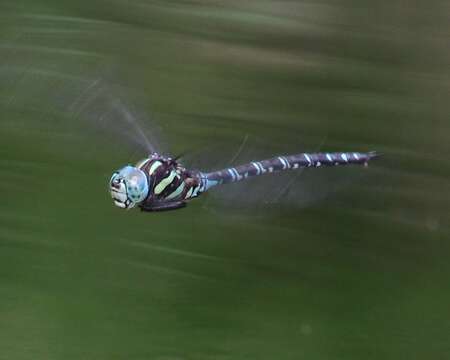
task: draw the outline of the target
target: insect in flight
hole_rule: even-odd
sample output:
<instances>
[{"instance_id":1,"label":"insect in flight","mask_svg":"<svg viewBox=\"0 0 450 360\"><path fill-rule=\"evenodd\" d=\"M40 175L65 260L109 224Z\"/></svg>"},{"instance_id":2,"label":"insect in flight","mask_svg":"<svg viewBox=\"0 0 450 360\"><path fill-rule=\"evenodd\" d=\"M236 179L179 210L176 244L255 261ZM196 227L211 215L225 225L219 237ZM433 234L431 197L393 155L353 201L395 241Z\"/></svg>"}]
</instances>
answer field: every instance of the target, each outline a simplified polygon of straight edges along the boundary
<instances>
[{"instance_id":1,"label":"insect in flight","mask_svg":"<svg viewBox=\"0 0 450 360\"><path fill-rule=\"evenodd\" d=\"M311 167L348 165L352 164L365 165L372 159L378 155L374 152L363 153L355 152L349 153L341 152L339 153L303 153L294 155L280 156L265 160L251 162L247 164L211 172L191 171L182 166L177 160L154 153L134 166L128 165L115 172L112 176L110 182L110 191L115 205L126 210L137 206L146 211L156 211L178 209L186 206L187 202L195 198L206 191L216 186L247 179L251 177L285 170Z\"/></svg>"},{"instance_id":2,"label":"insect in flight","mask_svg":"<svg viewBox=\"0 0 450 360\"><path fill-rule=\"evenodd\" d=\"M355 164L366 165L372 159L378 156L376 152L361 153L357 152L341 153L303 153L285 156L279 156L264 160L252 162L242 165L211 172L205 172L188 170L175 159L154 153L134 166L128 165L113 173L110 182L110 192L115 205L124 209L128 209L138 206L144 211L157 211L177 209L186 206L187 202L216 186L244 180L251 177L292 169L297 169L307 167L334 166Z\"/></svg>"},{"instance_id":3,"label":"insect in flight","mask_svg":"<svg viewBox=\"0 0 450 360\"><path fill-rule=\"evenodd\" d=\"M283 156L278 156L264 160L250 162L243 165L225 168L217 171L207 172L187 169L176 158L160 155L155 148L140 124L137 119L123 103L112 97L106 92L99 92L99 95L93 97L92 106L86 106L83 112L101 124L108 119L113 122L113 126L106 127L120 134L120 138L125 138L147 151L148 157L140 161L135 165L127 165L114 172L109 182L109 191L115 205L123 209L129 209L137 207L144 211L157 211L178 209L186 206L188 202L205 192L217 186L229 183L237 182L262 175L289 170L312 167L351 165L367 165L370 160L378 156L377 152L366 152L305 153ZM98 108L103 109L101 115L97 113ZM123 124L126 128L118 128ZM105 104L107 111L103 111Z\"/></svg>"}]
</instances>

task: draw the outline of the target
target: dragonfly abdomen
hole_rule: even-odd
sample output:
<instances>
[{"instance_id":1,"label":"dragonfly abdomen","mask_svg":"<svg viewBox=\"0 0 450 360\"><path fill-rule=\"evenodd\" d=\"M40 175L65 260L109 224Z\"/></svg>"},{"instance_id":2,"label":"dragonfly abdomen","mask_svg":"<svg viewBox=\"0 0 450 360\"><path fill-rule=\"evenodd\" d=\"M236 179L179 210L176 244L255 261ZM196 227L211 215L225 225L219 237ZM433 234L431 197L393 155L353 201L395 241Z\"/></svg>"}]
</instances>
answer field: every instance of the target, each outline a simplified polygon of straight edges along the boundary
<instances>
[{"instance_id":1,"label":"dragonfly abdomen","mask_svg":"<svg viewBox=\"0 0 450 360\"><path fill-rule=\"evenodd\" d=\"M252 162L246 164L228 168L213 172L202 174L202 177L205 182L205 190L215 185L244 180L249 177L287 170L308 167L335 166L356 164L361 165L365 165L378 154L374 152L363 153L357 152L339 152L337 153L304 153L284 156L280 156L264 160Z\"/></svg>"}]
</instances>

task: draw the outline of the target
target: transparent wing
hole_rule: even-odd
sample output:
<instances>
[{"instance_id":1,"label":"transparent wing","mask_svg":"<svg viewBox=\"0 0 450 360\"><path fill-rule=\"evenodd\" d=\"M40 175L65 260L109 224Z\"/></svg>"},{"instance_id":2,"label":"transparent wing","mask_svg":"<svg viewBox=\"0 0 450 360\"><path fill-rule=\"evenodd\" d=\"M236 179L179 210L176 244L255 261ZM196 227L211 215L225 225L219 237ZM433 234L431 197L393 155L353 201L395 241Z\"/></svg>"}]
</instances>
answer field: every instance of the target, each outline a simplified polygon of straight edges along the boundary
<instances>
[{"instance_id":1,"label":"transparent wing","mask_svg":"<svg viewBox=\"0 0 450 360\"><path fill-rule=\"evenodd\" d=\"M161 151L160 140L161 136L156 124L150 117L150 116L129 101L124 100L131 96L127 93L127 89L113 87L104 81L97 80L90 85L68 108L69 113L73 114L74 118L81 122L86 122L105 133L113 134L116 140L126 143L142 153L138 156L143 156L155 152Z\"/></svg>"},{"instance_id":2,"label":"transparent wing","mask_svg":"<svg viewBox=\"0 0 450 360\"><path fill-rule=\"evenodd\" d=\"M106 72L101 74L85 71L74 71L73 67L54 69L47 63L27 61L26 52L29 47L18 47L18 49L0 49L3 60L0 64L0 80L3 85L4 93L0 100L0 104L9 110L34 112L41 118L45 118L46 124L40 123L42 127L49 127L70 133L77 128L82 128L104 138L112 137L112 142L122 144L142 153L137 157L142 157L152 152L161 151L160 133L156 124L144 110L144 98L132 90L116 85L109 81Z\"/></svg>"}]
</instances>

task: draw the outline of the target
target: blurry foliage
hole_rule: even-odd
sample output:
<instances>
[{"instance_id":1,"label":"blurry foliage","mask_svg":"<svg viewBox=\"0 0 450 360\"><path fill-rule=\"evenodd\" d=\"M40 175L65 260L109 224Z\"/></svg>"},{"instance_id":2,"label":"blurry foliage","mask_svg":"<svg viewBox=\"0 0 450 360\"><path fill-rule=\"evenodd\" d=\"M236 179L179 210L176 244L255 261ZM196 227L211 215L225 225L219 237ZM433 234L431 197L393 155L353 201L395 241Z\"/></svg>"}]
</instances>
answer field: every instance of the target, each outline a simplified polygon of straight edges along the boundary
<instances>
[{"instance_id":1,"label":"blurry foliage","mask_svg":"<svg viewBox=\"0 0 450 360\"><path fill-rule=\"evenodd\" d=\"M0 180L2 199L0 206L0 318L0 343L4 359L299 359L401 359L448 358L449 240L449 52L448 1L389 1L117 1L5 0L0 3ZM135 135L134 120L150 131L151 142L173 155L187 151L186 162L211 169L226 166L247 138L236 163L287 151L378 150L385 156L368 169L325 169L258 180L247 187L227 188L191 203L186 210L156 216L114 209L105 188L112 169L143 157L142 140L128 141ZM296 182L280 194L293 177Z\"/></svg>"}]
</instances>

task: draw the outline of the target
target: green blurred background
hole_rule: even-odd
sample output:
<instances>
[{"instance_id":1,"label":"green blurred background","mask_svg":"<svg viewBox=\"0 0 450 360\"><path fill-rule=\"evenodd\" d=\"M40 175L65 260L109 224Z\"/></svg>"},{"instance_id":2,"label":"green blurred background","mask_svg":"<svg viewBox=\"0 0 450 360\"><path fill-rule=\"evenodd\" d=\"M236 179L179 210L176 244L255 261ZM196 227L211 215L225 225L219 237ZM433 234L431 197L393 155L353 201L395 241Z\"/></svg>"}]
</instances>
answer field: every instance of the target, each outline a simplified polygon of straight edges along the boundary
<instances>
[{"instance_id":1,"label":"green blurred background","mask_svg":"<svg viewBox=\"0 0 450 360\"><path fill-rule=\"evenodd\" d=\"M448 1L278 1L272 0L238 1L0 0L0 359L29 359L450 359L450 222L449 25ZM191 150L198 163L215 169L226 166L235 153L237 162L279 153L323 150L380 151L386 155L368 168L320 169L263 179L203 196L181 211L153 214L115 209L105 187L113 170L146 154L122 141L128 115L139 120L164 151L175 154ZM281 192L294 179L288 193Z\"/></svg>"}]
</instances>

